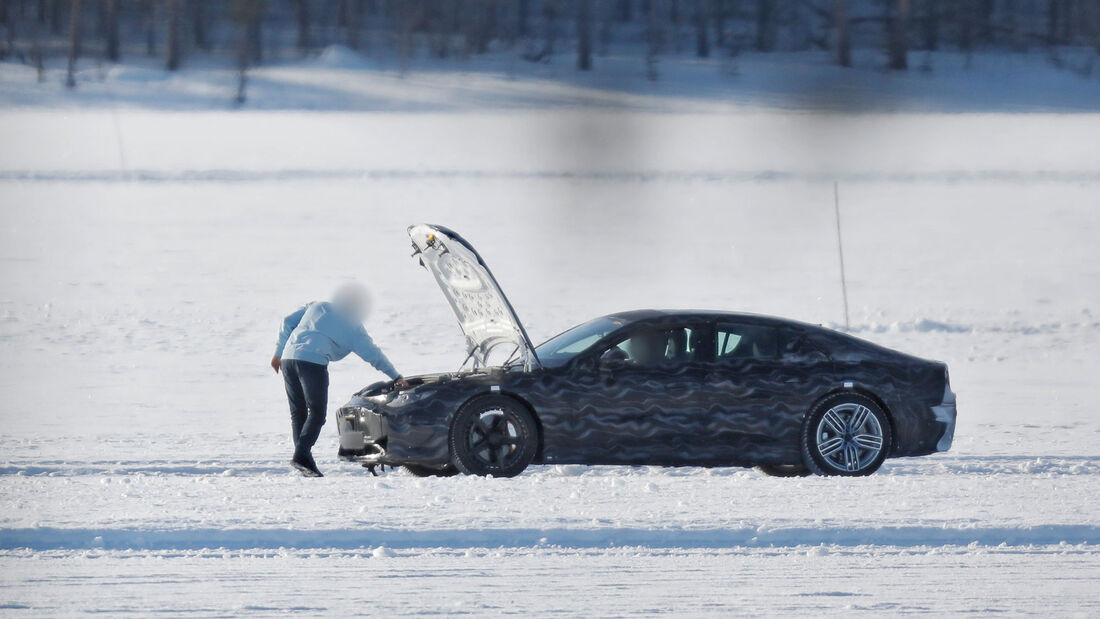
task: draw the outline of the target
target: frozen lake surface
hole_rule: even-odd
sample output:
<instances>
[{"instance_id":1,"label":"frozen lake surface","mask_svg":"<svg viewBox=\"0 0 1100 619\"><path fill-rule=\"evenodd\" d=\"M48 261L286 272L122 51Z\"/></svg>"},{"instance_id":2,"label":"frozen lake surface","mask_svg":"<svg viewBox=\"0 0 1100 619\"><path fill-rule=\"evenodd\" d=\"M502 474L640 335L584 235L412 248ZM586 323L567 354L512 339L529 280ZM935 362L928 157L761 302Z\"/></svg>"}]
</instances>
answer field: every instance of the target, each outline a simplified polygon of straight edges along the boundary
<instances>
[{"instance_id":1,"label":"frozen lake surface","mask_svg":"<svg viewBox=\"0 0 1100 619\"><path fill-rule=\"evenodd\" d=\"M0 110L0 343L0 421L0 613L16 616L68 615L88 612L191 615L348 614L358 612L612 616L664 612L687 615L857 613L1092 615L1100 614L1100 398L1095 376L1100 364L1100 116L1088 114L813 113L752 109L740 114L579 110L400 113L112 110L92 108ZM410 259L405 226L423 220L455 228L478 246L536 341L596 315L640 307L699 307L761 312L836 326L843 324L832 200L832 181L839 178L853 330L863 338L949 363L961 413L953 451L925 458L891 460L870 479L772 479L744 469L536 467L516 479L418 479L399 471L376 477L338 460L332 423L316 448L322 481L291 474L282 381L267 368L279 318L351 277L367 281L377 297L368 329L404 374L455 369L463 357L461 333L430 277ZM380 376L352 359L333 366L330 407Z\"/></svg>"}]
</instances>

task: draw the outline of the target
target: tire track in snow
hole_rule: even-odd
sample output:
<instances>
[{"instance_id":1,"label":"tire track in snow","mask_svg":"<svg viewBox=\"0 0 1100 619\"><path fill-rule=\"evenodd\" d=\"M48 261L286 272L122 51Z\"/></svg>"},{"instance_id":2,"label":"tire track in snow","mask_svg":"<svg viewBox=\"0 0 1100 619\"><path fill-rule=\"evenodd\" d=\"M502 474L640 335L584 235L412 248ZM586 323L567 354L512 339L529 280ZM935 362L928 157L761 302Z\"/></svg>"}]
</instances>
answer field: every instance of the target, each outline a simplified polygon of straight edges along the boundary
<instances>
[{"instance_id":1,"label":"tire track in snow","mask_svg":"<svg viewBox=\"0 0 1100 619\"><path fill-rule=\"evenodd\" d=\"M1022 546L1100 543L1100 525L1041 524L1024 526L953 526L920 523L916 525L789 527L746 527L711 529L609 527L589 529L562 528L386 529L319 529L315 530L260 528L223 529L219 528L163 529L120 528L0 528L0 549L57 550L97 549L109 550L284 549L328 548L349 549L383 546L389 548L512 548L545 546L581 549L588 548L637 547L658 549L817 546L822 544L842 547L865 546L913 547L936 546Z\"/></svg>"},{"instance_id":2,"label":"tire track in snow","mask_svg":"<svg viewBox=\"0 0 1100 619\"><path fill-rule=\"evenodd\" d=\"M293 474L290 467L281 461L248 461L215 460L206 462L188 461L113 461L10 461L0 466L0 476L41 477L126 476L183 477L204 476L245 477ZM879 475L884 476L1030 475L1039 476L1067 476L1100 475L1100 456L1055 456L1033 455L1001 456L948 456L919 459L900 458L888 460ZM533 466L524 477L565 478L578 476L634 478L639 475L633 467L569 465L567 466ZM693 471L659 467L647 470L656 478L691 476ZM332 470L334 475L365 476L364 472L350 465ZM717 469L697 469L699 473L711 474L718 471L737 472L746 470L737 466Z\"/></svg>"},{"instance_id":3,"label":"tire track in snow","mask_svg":"<svg viewBox=\"0 0 1100 619\"><path fill-rule=\"evenodd\" d=\"M1013 170L1009 169L852 172L820 172L765 169L751 170L678 171L674 170L593 171L575 170L493 170L459 169L368 168L358 169L293 168L289 169L207 169L175 170L153 169L118 170L0 170L0 181L34 182L155 183L242 183L332 180L428 180L437 179L598 181L627 183L650 182L787 182L904 183L1100 183L1100 170Z\"/></svg>"}]
</instances>

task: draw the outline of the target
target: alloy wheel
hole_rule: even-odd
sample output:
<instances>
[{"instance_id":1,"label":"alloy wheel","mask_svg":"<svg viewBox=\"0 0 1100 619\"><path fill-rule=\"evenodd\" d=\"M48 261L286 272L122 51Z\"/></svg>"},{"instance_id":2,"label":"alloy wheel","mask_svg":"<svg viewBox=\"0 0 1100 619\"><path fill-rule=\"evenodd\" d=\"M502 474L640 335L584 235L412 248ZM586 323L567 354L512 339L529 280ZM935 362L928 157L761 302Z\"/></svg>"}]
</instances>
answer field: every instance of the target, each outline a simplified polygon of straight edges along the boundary
<instances>
[{"instance_id":1,"label":"alloy wheel","mask_svg":"<svg viewBox=\"0 0 1100 619\"><path fill-rule=\"evenodd\" d=\"M865 405L855 402L844 402L829 408L822 416L816 427L816 446L819 456L837 470L848 472L858 472L871 466L879 457L885 445L883 428L876 415Z\"/></svg>"}]
</instances>

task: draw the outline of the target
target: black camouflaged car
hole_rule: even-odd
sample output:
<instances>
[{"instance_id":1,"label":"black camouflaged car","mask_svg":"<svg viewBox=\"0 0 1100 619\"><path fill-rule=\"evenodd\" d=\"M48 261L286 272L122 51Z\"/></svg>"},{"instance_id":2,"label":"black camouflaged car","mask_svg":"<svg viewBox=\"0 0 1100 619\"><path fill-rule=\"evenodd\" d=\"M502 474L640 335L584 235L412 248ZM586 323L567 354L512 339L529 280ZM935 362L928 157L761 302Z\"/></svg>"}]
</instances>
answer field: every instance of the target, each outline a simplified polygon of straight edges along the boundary
<instances>
[{"instance_id":1,"label":"black camouflaged car","mask_svg":"<svg viewBox=\"0 0 1100 619\"><path fill-rule=\"evenodd\" d=\"M397 390L391 382L373 384L358 393L337 412L341 457L367 465L403 465L417 475L469 474L514 477L531 464L754 466L771 475L869 475L888 457L917 456L950 449L957 411L946 364L913 357L825 328L772 317L712 311L631 311L595 318L535 346L482 258L466 240L448 228L421 224L409 228L416 258L434 275L466 336L469 370L407 378L409 387Z\"/></svg>"}]
</instances>

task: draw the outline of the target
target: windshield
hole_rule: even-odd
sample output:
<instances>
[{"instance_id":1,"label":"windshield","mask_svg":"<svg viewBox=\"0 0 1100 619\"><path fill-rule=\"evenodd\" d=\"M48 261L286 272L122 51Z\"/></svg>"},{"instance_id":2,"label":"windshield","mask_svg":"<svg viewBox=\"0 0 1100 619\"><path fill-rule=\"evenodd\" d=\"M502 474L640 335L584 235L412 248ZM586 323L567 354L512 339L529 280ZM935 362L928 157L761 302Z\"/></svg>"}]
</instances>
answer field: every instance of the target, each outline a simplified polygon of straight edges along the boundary
<instances>
[{"instance_id":1,"label":"windshield","mask_svg":"<svg viewBox=\"0 0 1100 619\"><path fill-rule=\"evenodd\" d=\"M584 351L608 334L620 328L625 323L622 319L611 317L604 317L595 319L572 328L550 339L535 348L539 361L545 366L556 367L563 365L579 353Z\"/></svg>"}]
</instances>

